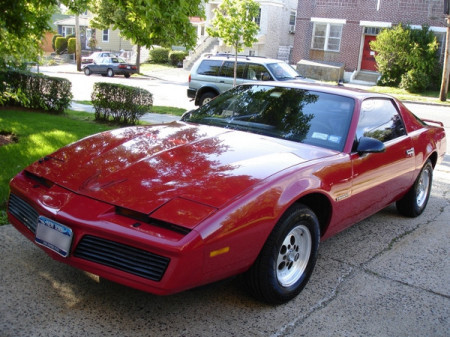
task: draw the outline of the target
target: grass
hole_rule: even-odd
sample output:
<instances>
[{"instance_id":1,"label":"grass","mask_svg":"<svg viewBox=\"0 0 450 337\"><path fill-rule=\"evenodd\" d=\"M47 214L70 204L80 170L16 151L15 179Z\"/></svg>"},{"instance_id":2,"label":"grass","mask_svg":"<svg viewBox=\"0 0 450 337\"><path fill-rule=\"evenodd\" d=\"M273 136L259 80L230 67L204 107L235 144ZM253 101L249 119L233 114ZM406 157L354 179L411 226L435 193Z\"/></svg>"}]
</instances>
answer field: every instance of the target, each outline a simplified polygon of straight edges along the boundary
<instances>
[{"instance_id":1,"label":"grass","mask_svg":"<svg viewBox=\"0 0 450 337\"><path fill-rule=\"evenodd\" d=\"M8 223L5 210L9 189L8 185L11 178L28 165L40 158L54 151L63 146L89 135L118 127L93 122L94 117L91 113L69 111L63 115L54 115L43 112L11 109L0 110L0 130L8 131L14 133L20 140L16 143L0 146L0 161L2 165L0 172L0 224Z\"/></svg>"},{"instance_id":2,"label":"grass","mask_svg":"<svg viewBox=\"0 0 450 337\"><path fill-rule=\"evenodd\" d=\"M368 88L369 91L380 93L384 93L393 96L402 101L406 101L419 102L431 104L441 104L450 106L450 102L447 101L443 102L439 100L440 92L438 91L428 91L418 94L410 93L404 89L397 88L393 87L373 86Z\"/></svg>"}]
</instances>

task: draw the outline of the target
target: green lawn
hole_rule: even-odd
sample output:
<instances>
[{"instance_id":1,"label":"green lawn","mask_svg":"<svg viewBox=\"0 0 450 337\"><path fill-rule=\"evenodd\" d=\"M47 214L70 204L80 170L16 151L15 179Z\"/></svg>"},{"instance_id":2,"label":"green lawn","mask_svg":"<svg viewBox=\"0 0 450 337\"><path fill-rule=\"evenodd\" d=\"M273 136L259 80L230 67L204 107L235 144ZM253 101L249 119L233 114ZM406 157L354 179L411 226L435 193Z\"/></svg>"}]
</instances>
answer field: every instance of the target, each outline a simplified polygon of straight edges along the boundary
<instances>
[{"instance_id":1,"label":"green lawn","mask_svg":"<svg viewBox=\"0 0 450 337\"><path fill-rule=\"evenodd\" d=\"M41 112L21 110L0 110L0 131L6 131L14 133L18 138L18 142L7 145L0 146L0 161L1 165L0 176L0 224L7 224L5 209L9 191L8 183L18 172L31 163L65 145L89 135L118 127L93 122L93 114L69 111L64 115L54 115Z\"/></svg>"}]
</instances>

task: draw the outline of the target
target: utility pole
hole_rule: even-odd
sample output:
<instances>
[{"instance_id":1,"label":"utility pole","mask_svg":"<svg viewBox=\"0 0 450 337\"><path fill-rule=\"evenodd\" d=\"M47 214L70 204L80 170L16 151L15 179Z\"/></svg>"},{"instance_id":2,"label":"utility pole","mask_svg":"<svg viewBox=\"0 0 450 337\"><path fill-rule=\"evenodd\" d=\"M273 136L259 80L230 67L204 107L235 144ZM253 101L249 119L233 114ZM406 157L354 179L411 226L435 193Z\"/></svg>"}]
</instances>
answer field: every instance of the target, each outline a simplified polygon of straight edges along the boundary
<instances>
[{"instance_id":1,"label":"utility pole","mask_svg":"<svg viewBox=\"0 0 450 337\"><path fill-rule=\"evenodd\" d=\"M450 32L450 0L444 0L444 13L446 20L446 27L447 25L446 34L446 39L445 50L442 79L440 94L440 101L446 101L447 97L448 88L449 70L449 64L448 66L449 58L449 54Z\"/></svg>"},{"instance_id":2,"label":"utility pole","mask_svg":"<svg viewBox=\"0 0 450 337\"><path fill-rule=\"evenodd\" d=\"M75 56L76 54L76 59L77 71L81 71L81 37L80 32L79 17L79 13L75 14L75 27L76 47L76 51Z\"/></svg>"}]
</instances>

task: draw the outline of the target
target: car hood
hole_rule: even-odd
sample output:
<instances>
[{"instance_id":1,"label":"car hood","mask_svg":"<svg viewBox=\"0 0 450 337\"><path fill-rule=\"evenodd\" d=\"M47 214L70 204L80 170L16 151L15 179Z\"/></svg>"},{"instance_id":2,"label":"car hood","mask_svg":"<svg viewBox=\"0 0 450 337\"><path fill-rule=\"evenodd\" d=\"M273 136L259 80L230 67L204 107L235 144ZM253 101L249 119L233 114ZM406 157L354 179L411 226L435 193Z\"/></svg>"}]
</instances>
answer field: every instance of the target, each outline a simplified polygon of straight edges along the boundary
<instances>
[{"instance_id":1,"label":"car hood","mask_svg":"<svg viewBox=\"0 0 450 337\"><path fill-rule=\"evenodd\" d=\"M124 128L102 133L86 138L67 146L29 166L26 171L79 194L142 213L150 214L169 201L179 198L211 207L218 208L247 189L270 176L284 169L311 160L336 154L333 151L233 130L175 122L163 125Z\"/></svg>"}]
</instances>

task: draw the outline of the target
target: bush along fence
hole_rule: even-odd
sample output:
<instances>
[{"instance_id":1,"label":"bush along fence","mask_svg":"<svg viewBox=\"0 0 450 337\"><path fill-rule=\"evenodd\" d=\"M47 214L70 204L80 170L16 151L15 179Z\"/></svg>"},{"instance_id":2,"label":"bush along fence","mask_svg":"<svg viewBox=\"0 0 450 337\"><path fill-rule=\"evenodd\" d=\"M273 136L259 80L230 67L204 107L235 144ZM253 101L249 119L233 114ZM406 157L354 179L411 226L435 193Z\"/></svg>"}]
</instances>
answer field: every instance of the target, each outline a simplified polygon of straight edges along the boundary
<instances>
[{"instance_id":1,"label":"bush along fence","mask_svg":"<svg viewBox=\"0 0 450 337\"><path fill-rule=\"evenodd\" d=\"M91 98L92 103L95 109L95 119L102 121L114 121L115 123L132 124L136 124L140 117L144 114L151 111L153 100L152 94L146 90L129 86L117 84L101 82L96 82L94 86Z\"/></svg>"},{"instance_id":2,"label":"bush along fence","mask_svg":"<svg viewBox=\"0 0 450 337\"><path fill-rule=\"evenodd\" d=\"M50 112L61 113L69 106L72 98L71 87L71 82L66 79L46 76L41 74L37 74L26 71L8 69L6 70L0 70L0 105L19 106L36 109L42 109Z\"/></svg>"}]
</instances>

